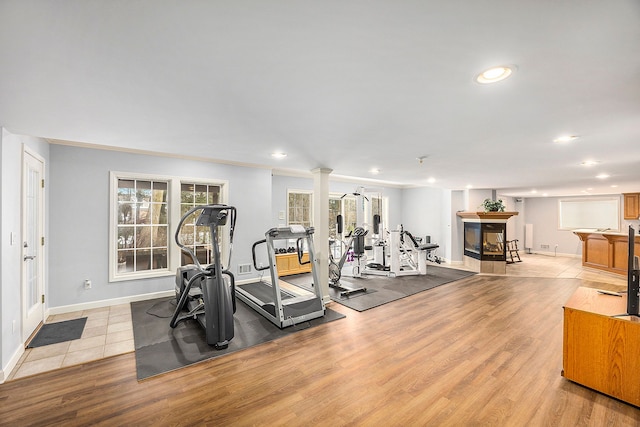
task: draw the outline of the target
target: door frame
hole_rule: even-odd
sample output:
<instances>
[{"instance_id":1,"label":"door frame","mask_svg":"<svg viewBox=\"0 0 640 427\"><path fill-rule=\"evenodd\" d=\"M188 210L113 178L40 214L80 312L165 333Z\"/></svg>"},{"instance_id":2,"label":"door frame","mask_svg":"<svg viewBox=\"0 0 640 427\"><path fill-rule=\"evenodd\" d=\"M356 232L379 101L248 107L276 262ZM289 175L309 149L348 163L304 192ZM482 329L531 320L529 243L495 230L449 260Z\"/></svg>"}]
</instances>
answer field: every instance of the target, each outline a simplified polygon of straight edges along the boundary
<instances>
[{"instance_id":1,"label":"door frame","mask_svg":"<svg viewBox=\"0 0 640 427\"><path fill-rule=\"evenodd\" d=\"M44 321L45 315L45 305L44 301L45 295L45 252L44 248L45 216L45 196L44 185L46 166L45 159L25 145L23 145L22 161L21 204L21 255L20 259L21 265L21 288L22 340L26 343L27 339L33 334ZM33 313L38 317L31 322L27 322L29 309L27 306L27 273L26 269L27 263L24 259L27 254L25 250L24 245L27 234L27 174L28 168L27 166L28 156L40 164L40 177L42 184L38 186L38 197L37 240L41 241L37 243L36 257L34 260L37 264L36 270L38 278L37 282L38 290L37 295L41 295L41 301L39 305L40 314Z\"/></svg>"}]
</instances>

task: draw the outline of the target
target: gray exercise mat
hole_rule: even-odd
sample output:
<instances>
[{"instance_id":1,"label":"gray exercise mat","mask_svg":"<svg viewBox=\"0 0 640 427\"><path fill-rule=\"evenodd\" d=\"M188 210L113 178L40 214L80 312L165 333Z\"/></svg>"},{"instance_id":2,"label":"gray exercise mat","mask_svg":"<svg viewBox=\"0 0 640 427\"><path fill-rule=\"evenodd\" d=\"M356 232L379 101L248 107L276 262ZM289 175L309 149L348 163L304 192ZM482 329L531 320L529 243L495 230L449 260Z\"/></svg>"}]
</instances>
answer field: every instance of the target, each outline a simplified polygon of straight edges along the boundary
<instances>
[{"instance_id":1,"label":"gray exercise mat","mask_svg":"<svg viewBox=\"0 0 640 427\"><path fill-rule=\"evenodd\" d=\"M363 287L367 289L364 293L356 293L349 296L340 296L340 291L333 288L328 289L330 296L333 301L358 311L363 311L392 302L396 300L477 274L472 272L434 265L429 265L427 269L427 275L402 276L393 278L374 275L365 275L361 278L342 277L341 283L352 288ZM280 278L290 283L301 286L310 286L313 278L309 273Z\"/></svg>"},{"instance_id":2,"label":"gray exercise mat","mask_svg":"<svg viewBox=\"0 0 640 427\"><path fill-rule=\"evenodd\" d=\"M175 297L171 297L131 303L137 373L138 381L143 379L187 366L194 363L224 355L295 333L302 330L346 317L330 309L326 309L325 316L282 329L279 328L237 298L237 308L234 318L235 335L227 349L217 350L206 343L205 331L196 320L186 320L179 323L176 328L170 328L169 323L175 307Z\"/></svg>"}]
</instances>

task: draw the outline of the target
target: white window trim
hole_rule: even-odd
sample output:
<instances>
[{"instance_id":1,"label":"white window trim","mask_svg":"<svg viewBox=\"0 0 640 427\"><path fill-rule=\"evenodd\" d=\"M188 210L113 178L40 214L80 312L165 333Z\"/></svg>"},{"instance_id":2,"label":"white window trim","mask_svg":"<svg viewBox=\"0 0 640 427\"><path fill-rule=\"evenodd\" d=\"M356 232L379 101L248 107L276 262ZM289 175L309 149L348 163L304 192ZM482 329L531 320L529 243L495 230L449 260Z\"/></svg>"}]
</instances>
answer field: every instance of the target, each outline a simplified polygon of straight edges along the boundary
<instances>
[{"instance_id":1,"label":"white window trim","mask_svg":"<svg viewBox=\"0 0 640 427\"><path fill-rule=\"evenodd\" d=\"M227 203L229 182L225 180L213 178L209 179L155 174L110 171L109 232L109 252L108 256L109 270L109 282L119 282L151 278L164 277L175 275L175 271L180 265L180 252L175 241L176 229L180 219L180 191L182 183L217 185L221 186L220 203ZM117 226L116 209L118 179L127 179L161 181L166 181L168 185L167 203L168 209L168 244L167 269L162 269L134 272L125 274L117 272L116 241ZM223 263L227 258L229 243L229 237L225 234L222 240L221 254Z\"/></svg>"},{"instance_id":2,"label":"white window trim","mask_svg":"<svg viewBox=\"0 0 640 427\"><path fill-rule=\"evenodd\" d=\"M290 226L289 209L289 196L291 193L300 194L307 194L311 195L310 202L310 223L313 228L313 223L314 217L313 213L314 205L313 190L287 189L286 204L286 224Z\"/></svg>"}]
</instances>

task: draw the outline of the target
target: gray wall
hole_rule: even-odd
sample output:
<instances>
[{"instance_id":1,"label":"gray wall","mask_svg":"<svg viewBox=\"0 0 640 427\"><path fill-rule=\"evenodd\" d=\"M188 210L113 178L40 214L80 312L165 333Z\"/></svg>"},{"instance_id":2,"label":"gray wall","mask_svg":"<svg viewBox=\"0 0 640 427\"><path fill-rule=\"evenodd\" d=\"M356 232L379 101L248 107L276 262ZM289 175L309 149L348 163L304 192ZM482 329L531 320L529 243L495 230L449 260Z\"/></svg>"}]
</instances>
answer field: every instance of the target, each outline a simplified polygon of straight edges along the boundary
<instances>
[{"instance_id":1,"label":"gray wall","mask_svg":"<svg viewBox=\"0 0 640 427\"><path fill-rule=\"evenodd\" d=\"M411 232L414 236L425 238L427 235L431 237L431 243L439 243L438 253L441 257L447 250L449 239L447 235L450 228L450 222L447 216L443 215L444 211L443 207L448 205L449 201L449 196L445 190L425 187L426 188L412 188L403 190L402 204L402 223L405 230Z\"/></svg>"},{"instance_id":2,"label":"gray wall","mask_svg":"<svg viewBox=\"0 0 640 427\"><path fill-rule=\"evenodd\" d=\"M269 225L269 218L260 213L271 210L271 179L269 170L234 166L214 163L57 145L51 145L51 206L49 214L51 221L50 245L49 308L163 291L172 290L174 281L172 276L108 283L109 217L109 171L166 175L195 178L223 179L229 182L229 204L236 207L238 214L237 228L234 241L231 271L236 272L238 263L251 263L251 244L261 236ZM91 279L93 283L92 289L84 290L83 283L85 279Z\"/></svg>"},{"instance_id":3,"label":"gray wall","mask_svg":"<svg viewBox=\"0 0 640 427\"><path fill-rule=\"evenodd\" d=\"M403 190L398 188L386 187L364 183L356 183L332 180L330 175L329 188L330 193L353 193L358 186L379 188L383 197L388 198L389 212L389 219L382 218L386 228L393 228L402 221L402 208ZM284 211L286 219L287 197L287 190L313 190L313 178L278 175L273 175L272 180L272 219L274 226L278 224L284 224L285 220L278 220L280 210Z\"/></svg>"},{"instance_id":4,"label":"gray wall","mask_svg":"<svg viewBox=\"0 0 640 427\"><path fill-rule=\"evenodd\" d=\"M558 197L541 197L539 198L527 198L523 200L525 224L533 224L533 246L532 251L541 253L554 254L556 244L558 245L557 254L577 256L582 257L582 244L577 236L571 230L558 230ZM620 208L620 218L621 228L620 232L626 233L629 225L633 225L637 231L640 225L640 221L636 220L630 221L623 219L623 203L621 195L615 195L621 197ZM542 248L541 245L549 245L549 248ZM571 199L571 197L562 197L562 199Z\"/></svg>"},{"instance_id":5,"label":"gray wall","mask_svg":"<svg viewBox=\"0 0 640 427\"><path fill-rule=\"evenodd\" d=\"M552 254L556 253L555 245L558 244L557 253L575 256L581 256L582 250L582 246L578 237L570 231L564 230L558 230L558 199L554 197L545 197L541 198L530 198L524 199L525 211L525 224L533 224L533 243L532 252ZM549 245L549 248L541 248L542 244Z\"/></svg>"}]
</instances>

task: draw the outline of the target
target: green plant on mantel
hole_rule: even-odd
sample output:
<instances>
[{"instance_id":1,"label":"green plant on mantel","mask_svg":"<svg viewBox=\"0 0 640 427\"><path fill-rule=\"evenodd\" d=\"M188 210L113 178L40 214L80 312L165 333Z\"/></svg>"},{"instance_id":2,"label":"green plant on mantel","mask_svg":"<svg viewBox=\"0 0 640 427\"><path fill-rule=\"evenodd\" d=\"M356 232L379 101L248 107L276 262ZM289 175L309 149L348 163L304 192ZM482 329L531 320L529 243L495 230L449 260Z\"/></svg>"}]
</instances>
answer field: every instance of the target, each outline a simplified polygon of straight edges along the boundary
<instances>
[{"instance_id":1,"label":"green plant on mantel","mask_svg":"<svg viewBox=\"0 0 640 427\"><path fill-rule=\"evenodd\" d=\"M483 201L482 206L483 207L485 212L503 212L505 211L505 207L501 199L499 199L496 201L487 198Z\"/></svg>"}]
</instances>

